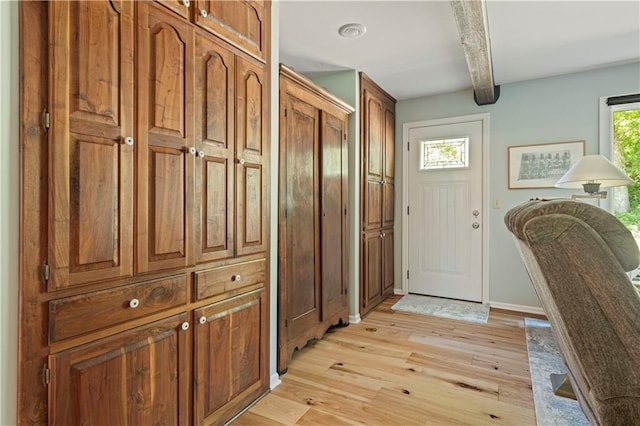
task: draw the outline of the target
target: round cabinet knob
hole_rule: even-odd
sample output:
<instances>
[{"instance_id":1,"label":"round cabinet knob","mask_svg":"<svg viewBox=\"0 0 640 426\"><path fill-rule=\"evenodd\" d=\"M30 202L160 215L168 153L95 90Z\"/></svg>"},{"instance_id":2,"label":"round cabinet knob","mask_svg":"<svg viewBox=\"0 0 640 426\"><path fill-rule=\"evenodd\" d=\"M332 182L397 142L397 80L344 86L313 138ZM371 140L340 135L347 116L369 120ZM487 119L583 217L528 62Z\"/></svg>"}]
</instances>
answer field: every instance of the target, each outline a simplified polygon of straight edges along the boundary
<instances>
[{"instance_id":1,"label":"round cabinet knob","mask_svg":"<svg viewBox=\"0 0 640 426\"><path fill-rule=\"evenodd\" d=\"M185 331L189 329L189 323L187 322L183 322L181 326L181 329Z\"/></svg>"},{"instance_id":2,"label":"round cabinet knob","mask_svg":"<svg viewBox=\"0 0 640 426\"><path fill-rule=\"evenodd\" d=\"M125 144L129 146L133 146L134 145L134 141L133 137L127 136L129 137L125 137L124 140Z\"/></svg>"},{"instance_id":3,"label":"round cabinet knob","mask_svg":"<svg viewBox=\"0 0 640 426\"><path fill-rule=\"evenodd\" d=\"M474 222L472 225L472 226L474 229L478 229L480 226L481 225L477 222Z\"/></svg>"},{"instance_id":4,"label":"round cabinet knob","mask_svg":"<svg viewBox=\"0 0 640 426\"><path fill-rule=\"evenodd\" d=\"M241 275L239 274L234 276L234 281L240 281L241 279Z\"/></svg>"},{"instance_id":5,"label":"round cabinet knob","mask_svg":"<svg viewBox=\"0 0 640 426\"><path fill-rule=\"evenodd\" d=\"M198 155L200 158L204 158L205 154L205 152L203 151L199 151Z\"/></svg>"},{"instance_id":6,"label":"round cabinet knob","mask_svg":"<svg viewBox=\"0 0 640 426\"><path fill-rule=\"evenodd\" d=\"M137 308L139 305L139 300L134 298L129 303L130 308Z\"/></svg>"},{"instance_id":7,"label":"round cabinet knob","mask_svg":"<svg viewBox=\"0 0 640 426\"><path fill-rule=\"evenodd\" d=\"M200 13L202 17L206 18L208 16L208 12L204 9L201 9Z\"/></svg>"},{"instance_id":8,"label":"round cabinet knob","mask_svg":"<svg viewBox=\"0 0 640 426\"><path fill-rule=\"evenodd\" d=\"M190 5L190 1L188 0L182 0L183 5L188 8Z\"/></svg>"},{"instance_id":9,"label":"round cabinet knob","mask_svg":"<svg viewBox=\"0 0 640 426\"><path fill-rule=\"evenodd\" d=\"M195 155L197 151L195 147L190 147L189 149L189 153L193 155Z\"/></svg>"},{"instance_id":10,"label":"round cabinet knob","mask_svg":"<svg viewBox=\"0 0 640 426\"><path fill-rule=\"evenodd\" d=\"M206 316L201 316L199 319L199 323L201 324L205 324L207 321L207 320Z\"/></svg>"},{"instance_id":11,"label":"round cabinet knob","mask_svg":"<svg viewBox=\"0 0 640 426\"><path fill-rule=\"evenodd\" d=\"M245 164L245 160L244 159L240 159L239 162L239 164L243 165Z\"/></svg>"},{"instance_id":12,"label":"round cabinet knob","mask_svg":"<svg viewBox=\"0 0 640 426\"><path fill-rule=\"evenodd\" d=\"M382 180L378 183L381 185L385 184L384 183L384 181Z\"/></svg>"}]
</instances>

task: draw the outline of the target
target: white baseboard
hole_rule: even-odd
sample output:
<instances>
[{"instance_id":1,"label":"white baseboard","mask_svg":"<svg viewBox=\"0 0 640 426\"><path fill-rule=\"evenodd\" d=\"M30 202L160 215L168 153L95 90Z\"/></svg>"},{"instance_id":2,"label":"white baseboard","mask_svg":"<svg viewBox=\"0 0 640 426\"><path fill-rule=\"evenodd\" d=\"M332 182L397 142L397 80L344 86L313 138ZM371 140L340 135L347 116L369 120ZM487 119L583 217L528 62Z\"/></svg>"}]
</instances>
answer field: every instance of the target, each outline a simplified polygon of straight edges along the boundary
<instances>
[{"instance_id":1,"label":"white baseboard","mask_svg":"<svg viewBox=\"0 0 640 426\"><path fill-rule=\"evenodd\" d=\"M402 289L400 288L394 288L394 295L405 295Z\"/></svg>"},{"instance_id":2,"label":"white baseboard","mask_svg":"<svg viewBox=\"0 0 640 426\"><path fill-rule=\"evenodd\" d=\"M545 315L544 310L540 307L531 306L525 305L512 304L500 302L496 302L490 301L489 304L492 308L502 309L512 311L535 314L540 315Z\"/></svg>"},{"instance_id":3,"label":"white baseboard","mask_svg":"<svg viewBox=\"0 0 640 426\"><path fill-rule=\"evenodd\" d=\"M361 317L359 313L355 315L349 315L349 323L352 324L357 324L361 322Z\"/></svg>"},{"instance_id":4,"label":"white baseboard","mask_svg":"<svg viewBox=\"0 0 640 426\"><path fill-rule=\"evenodd\" d=\"M272 390L282 383L280 379L279 380L279 375L276 371L276 373L273 373L270 378L270 389Z\"/></svg>"}]
</instances>

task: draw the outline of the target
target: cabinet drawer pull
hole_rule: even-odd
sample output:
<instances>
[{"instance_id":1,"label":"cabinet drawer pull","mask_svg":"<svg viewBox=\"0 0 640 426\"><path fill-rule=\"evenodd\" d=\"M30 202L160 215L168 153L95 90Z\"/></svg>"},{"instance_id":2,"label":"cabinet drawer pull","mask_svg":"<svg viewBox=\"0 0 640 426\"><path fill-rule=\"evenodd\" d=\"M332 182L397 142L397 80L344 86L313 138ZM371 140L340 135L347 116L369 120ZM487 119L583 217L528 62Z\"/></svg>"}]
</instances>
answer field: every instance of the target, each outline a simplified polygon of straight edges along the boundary
<instances>
[{"instance_id":1,"label":"cabinet drawer pull","mask_svg":"<svg viewBox=\"0 0 640 426\"><path fill-rule=\"evenodd\" d=\"M129 307L132 308L137 308L139 305L139 300L135 298L129 302Z\"/></svg>"},{"instance_id":2,"label":"cabinet drawer pull","mask_svg":"<svg viewBox=\"0 0 640 426\"><path fill-rule=\"evenodd\" d=\"M190 0L182 0L183 5L188 8L190 5Z\"/></svg>"},{"instance_id":3,"label":"cabinet drawer pull","mask_svg":"<svg viewBox=\"0 0 640 426\"><path fill-rule=\"evenodd\" d=\"M199 319L199 323L201 324L205 324L207 321L207 320L206 316L201 316Z\"/></svg>"},{"instance_id":4,"label":"cabinet drawer pull","mask_svg":"<svg viewBox=\"0 0 640 426\"><path fill-rule=\"evenodd\" d=\"M236 282L241 280L241 276L242 275L238 274L234 276L233 278L234 282L235 280Z\"/></svg>"},{"instance_id":5,"label":"cabinet drawer pull","mask_svg":"<svg viewBox=\"0 0 640 426\"><path fill-rule=\"evenodd\" d=\"M201 9L200 13L202 17L206 18L208 14L208 13L205 9Z\"/></svg>"},{"instance_id":6,"label":"cabinet drawer pull","mask_svg":"<svg viewBox=\"0 0 640 426\"><path fill-rule=\"evenodd\" d=\"M181 326L181 329L185 331L189 329L189 323L187 322L183 322Z\"/></svg>"}]
</instances>

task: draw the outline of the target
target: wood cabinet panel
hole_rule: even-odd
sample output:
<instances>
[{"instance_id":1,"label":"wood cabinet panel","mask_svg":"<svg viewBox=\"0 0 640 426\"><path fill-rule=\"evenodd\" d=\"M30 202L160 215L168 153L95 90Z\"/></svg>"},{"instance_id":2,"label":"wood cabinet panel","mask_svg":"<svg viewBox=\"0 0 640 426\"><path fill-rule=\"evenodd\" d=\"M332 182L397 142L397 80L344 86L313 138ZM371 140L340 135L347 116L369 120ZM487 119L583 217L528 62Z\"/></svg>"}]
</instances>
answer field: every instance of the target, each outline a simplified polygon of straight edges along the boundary
<instances>
[{"instance_id":1,"label":"wood cabinet panel","mask_svg":"<svg viewBox=\"0 0 640 426\"><path fill-rule=\"evenodd\" d=\"M50 356L51 375L49 413L49 424L75 425L80 424L133 424L190 424L189 404L190 383L188 377L189 367L191 331L182 330L181 325L187 321L187 314L182 314Z\"/></svg>"},{"instance_id":2,"label":"wood cabinet panel","mask_svg":"<svg viewBox=\"0 0 640 426\"><path fill-rule=\"evenodd\" d=\"M133 85L133 64L131 60L133 44L133 6L128 2L53 2L48 5L51 22L57 22L49 31L49 53L55 66L50 67L50 80L55 83L50 86L51 106L51 128L49 134L49 178L50 182L49 205L49 259L51 271L48 288L53 290L130 275L133 268L131 252L133 238L133 149L124 143L124 137L132 135ZM66 40L77 38L79 42L71 50ZM98 24L106 20L108 25Z\"/></svg>"},{"instance_id":3,"label":"wood cabinet panel","mask_svg":"<svg viewBox=\"0 0 640 426\"><path fill-rule=\"evenodd\" d=\"M196 280L195 284L196 292L196 299L201 300L224 293L235 295L244 288L265 282L266 276L266 270L265 259L248 262L201 271L195 272Z\"/></svg>"},{"instance_id":4,"label":"wood cabinet panel","mask_svg":"<svg viewBox=\"0 0 640 426\"><path fill-rule=\"evenodd\" d=\"M395 193L395 112L386 107L385 112L384 130L385 134L384 143L384 179L382 199L382 227L392 227L394 223Z\"/></svg>"},{"instance_id":5,"label":"wood cabinet panel","mask_svg":"<svg viewBox=\"0 0 640 426\"><path fill-rule=\"evenodd\" d=\"M56 300L49 302L49 342L54 342L99 330L103 328L123 323L138 318L185 304L187 300L187 279L182 275L103 291L99 291Z\"/></svg>"},{"instance_id":6,"label":"wood cabinet panel","mask_svg":"<svg viewBox=\"0 0 640 426\"><path fill-rule=\"evenodd\" d=\"M236 170L236 255L241 256L265 251L266 247L268 196L266 191L268 179L266 156L267 131L268 127L267 119L268 109L267 101L268 86L264 69L239 57L236 57L236 155L237 159Z\"/></svg>"},{"instance_id":7,"label":"wood cabinet panel","mask_svg":"<svg viewBox=\"0 0 640 426\"><path fill-rule=\"evenodd\" d=\"M346 292L348 285L348 266L347 205L348 201L347 174L348 157L347 159L346 126L344 119L333 116L323 110L322 118L321 177L321 192L320 196L322 212L321 228L322 266L322 299L323 319L328 319L344 311L346 304Z\"/></svg>"},{"instance_id":8,"label":"wood cabinet panel","mask_svg":"<svg viewBox=\"0 0 640 426\"><path fill-rule=\"evenodd\" d=\"M365 172L363 177L364 189L363 194L365 207L362 212L363 221L362 225L364 230L376 229L382 227L382 209L384 173L383 153L384 155L383 124L384 114L381 102L365 90L363 98L363 108L364 120L362 133L363 133L362 167Z\"/></svg>"},{"instance_id":9,"label":"wood cabinet panel","mask_svg":"<svg viewBox=\"0 0 640 426\"><path fill-rule=\"evenodd\" d=\"M195 23L209 30L239 47L257 58L266 59L267 38L269 29L268 17L264 1L258 0L218 1L208 0L195 0Z\"/></svg>"},{"instance_id":10,"label":"wood cabinet panel","mask_svg":"<svg viewBox=\"0 0 640 426\"><path fill-rule=\"evenodd\" d=\"M196 310L195 315L197 323L195 330L195 387L194 407L196 423L223 423L268 389L268 365L266 352L268 348L268 331L267 296L263 287L245 294Z\"/></svg>"},{"instance_id":11,"label":"wood cabinet panel","mask_svg":"<svg viewBox=\"0 0 640 426\"><path fill-rule=\"evenodd\" d=\"M196 122L195 135L199 158L196 164L196 211L199 216L196 222L196 250L197 262L204 262L234 256L234 222L235 215L234 197L235 181L234 177L235 121L235 57L230 51L203 34L196 32L195 59L196 82L195 93L195 118Z\"/></svg>"},{"instance_id":12,"label":"wood cabinet panel","mask_svg":"<svg viewBox=\"0 0 640 426\"><path fill-rule=\"evenodd\" d=\"M361 278L363 283L365 283L363 297L361 297L363 311L369 312L371 305L375 306L382 293L382 249L381 234L378 230L363 234L362 247L362 263Z\"/></svg>"},{"instance_id":13,"label":"wood cabinet panel","mask_svg":"<svg viewBox=\"0 0 640 426\"><path fill-rule=\"evenodd\" d=\"M393 229L384 229L382 235L383 235L382 242L382 296L384 297L393 294L394 288L394 242Z\"/></svg>"},{"instance_id":14,"label":"wood cabinet panel","mask_svg":"<svg viewBox=\"0 0 640 426\"><path fill-rule=\"evenodd\" d=\"M194 203L194 165L196 150L194 145L192 124L193 112L192 97L185 94L193 91L192 73L185 71L192 68L192 30L186 22L165 9L152 3L138 3L138 51L147 53L138 55L138 139L138 168L137 271L142 272L184 267L190 263L190 245L193 240L192 214Z\"/></svg>"},{"instance_id":15,"label":"wood cabinet panel","mask_svg":"<svg viewBox=\"0 0 640 426\"><path fill-rule=\"evenodd\" d=\"M287 122L285 138L281 143L280 161L284 168L281 172L281 190L285 200L281 204L286 219L281 230L281 283L284 293L286 307L287 335L290 340L310 330L321 321L321 296L320 263L316 260L320 252L320 222L318 204L320 198L318 182L320 131L320 111L315 107L304 102L293 96L286 96Z\"/></svg>"},{"instance_id":16,"label":"wood cabinet panel","mask_svg":"<svg viewBox=\"0 0 640 426\"><path fill-rule=\"evenodd\" d=\"M154 0L163 5L177 14L185 18L189 18L190 13L190 8L192 3L188 0Z\"/></svg>"}]
</instances>

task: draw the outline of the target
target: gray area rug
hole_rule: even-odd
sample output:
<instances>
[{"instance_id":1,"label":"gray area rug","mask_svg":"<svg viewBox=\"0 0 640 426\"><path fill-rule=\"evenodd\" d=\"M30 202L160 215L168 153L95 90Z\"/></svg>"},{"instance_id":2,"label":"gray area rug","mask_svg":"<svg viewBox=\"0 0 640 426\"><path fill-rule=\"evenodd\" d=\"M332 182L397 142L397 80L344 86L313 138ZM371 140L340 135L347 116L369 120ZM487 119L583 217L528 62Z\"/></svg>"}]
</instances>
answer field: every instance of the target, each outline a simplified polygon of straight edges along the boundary
<instances>
[{"instance_id":1,"label":"gray area rug","mask_svg":"<svg viewBox=\"0 0 640 426\"><path fill-rule=\"evenodd\" d=\"M451 319L461 320L476 323L483 324L487 323L489 312L489 305L428 296L409 294L404 296L395 304L390 308L394 310L434 316Z\"/></svg>"},{"instance_id":2,"label":"gray area rug","mask_svg":"<svg viewBox=\"0 0 640 426\"><path fill-rule=\"evenodd\" d=\"M529 318L525 318L525 326L531 378L537 424L540 426L555 425L559 426L563 425L572 426L589 424L577 401L554 395L550 378L551 373L564 374L567 370L548 321Z\"/></svg>"}]
</instances>

